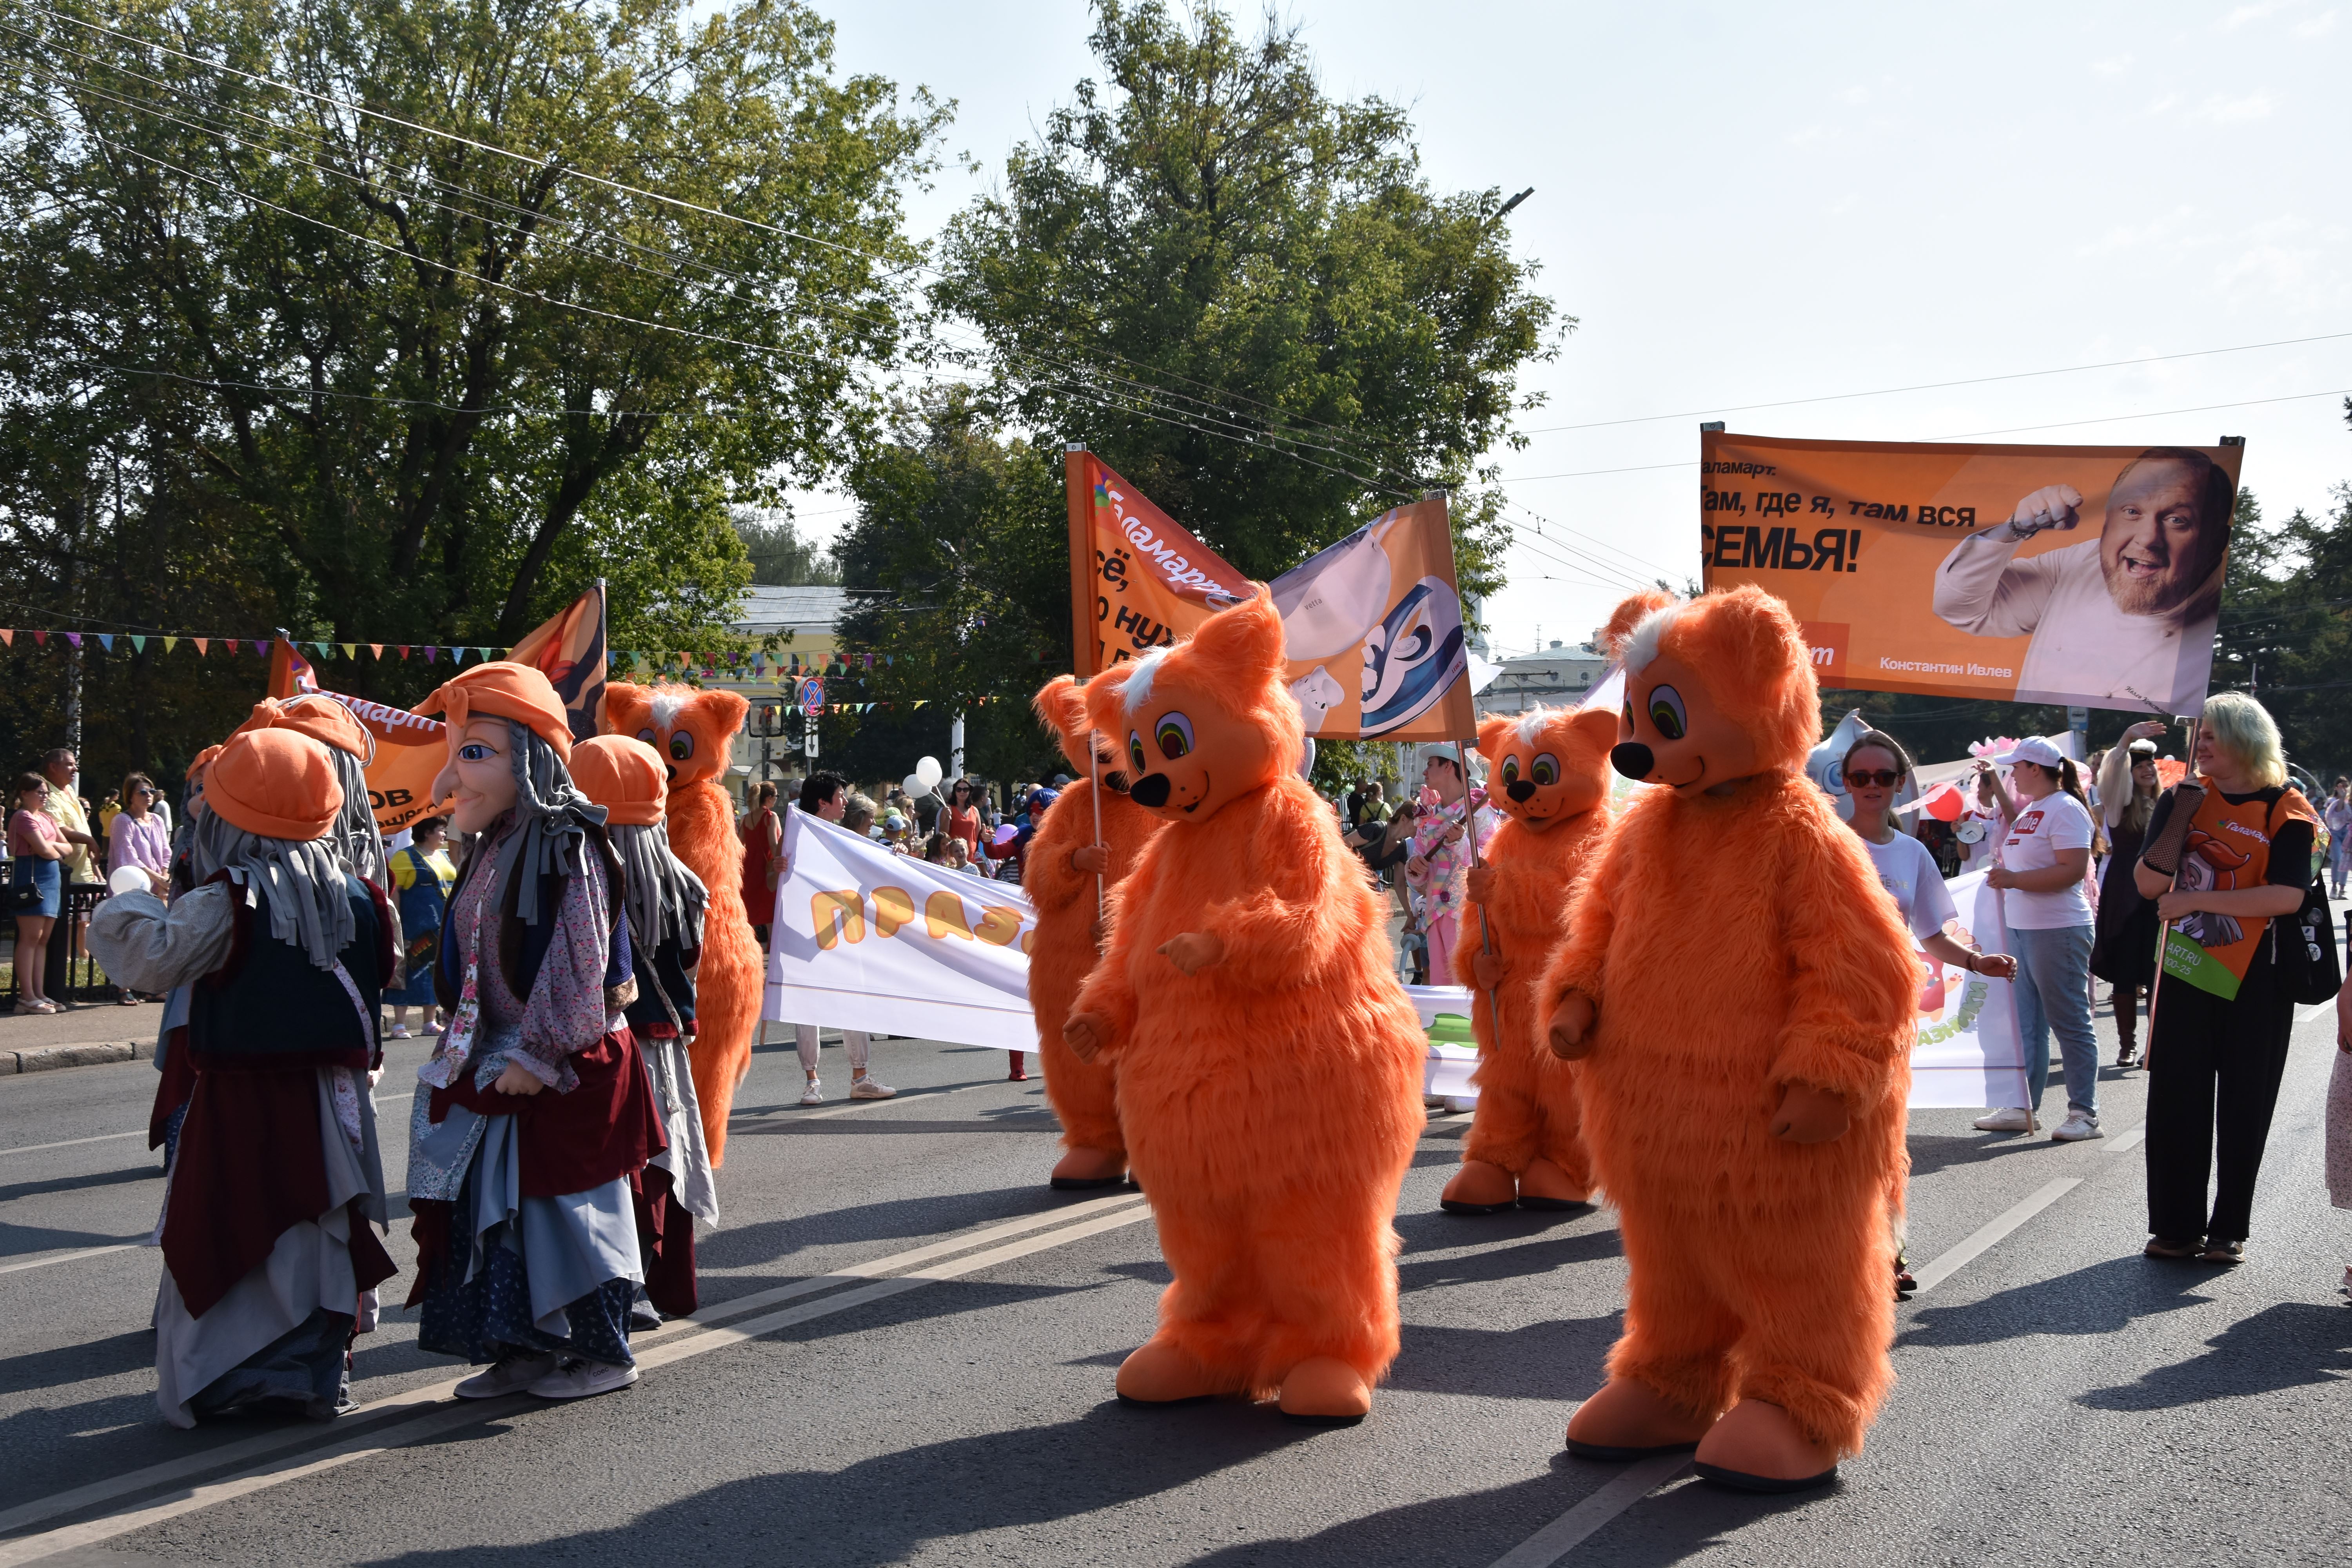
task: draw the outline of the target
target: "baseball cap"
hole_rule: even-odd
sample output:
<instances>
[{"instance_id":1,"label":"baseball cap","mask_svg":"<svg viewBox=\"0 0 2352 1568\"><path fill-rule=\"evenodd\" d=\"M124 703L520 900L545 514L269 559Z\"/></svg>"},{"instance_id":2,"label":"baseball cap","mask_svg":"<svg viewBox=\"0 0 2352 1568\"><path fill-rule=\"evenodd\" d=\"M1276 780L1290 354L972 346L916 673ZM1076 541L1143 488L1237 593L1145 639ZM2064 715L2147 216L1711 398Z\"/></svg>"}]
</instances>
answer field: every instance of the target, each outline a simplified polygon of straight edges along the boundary
<instances>
[{"instance_id":1,"label":"baseball cap","mask_svg":"<svg viewBox=\"0 0 2352 1568\"><path fill-rule=\"evenodd\" d=\"M2041 737L2029 737L2018 742L2011 751L1992 760L2000 765L2010 765L2021 762L2028 762L2048 769L2056 769L2063 759L2063 754L2053 743Z\"/></svg>"}]
</instances>

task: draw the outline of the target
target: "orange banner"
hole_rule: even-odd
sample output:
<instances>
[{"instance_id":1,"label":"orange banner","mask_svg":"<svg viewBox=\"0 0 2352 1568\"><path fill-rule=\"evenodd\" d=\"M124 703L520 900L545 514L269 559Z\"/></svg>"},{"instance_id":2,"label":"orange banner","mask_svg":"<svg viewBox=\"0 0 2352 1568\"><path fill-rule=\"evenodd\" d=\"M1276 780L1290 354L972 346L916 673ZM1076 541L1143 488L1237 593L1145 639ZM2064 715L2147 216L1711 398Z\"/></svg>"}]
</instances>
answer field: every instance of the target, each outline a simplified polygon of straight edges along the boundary
<instances>
[{"instance_id":1,"label":"orange banner","mask_svg":"<svg viewBox=\"0 0 2352 1568\"><path fill-rule=\"evenodd\" d=\"M272 648L268 692L275 699L307 693L328 697L344 705L375 738L375 750L365 769L373 813L380 834L393 835L435 811L430 787L447 759L442 722L366 699L325 690L318 685L312 665L283 637Z\"/></svg>"},{"instance_id":2,"label":"orange banner","mask_svg":"<svg viewBox=\"0 0 2352 1568\"><path fill-rule=\"evenodd\" d=\"M1463 612L1454 574L1447 500L1437 494L1388 512L1272 581L1270 587L1287 630L1290 685L1311 737L1415 742L1465 739L1475 733ZM1072 447L1066 458L1071 549L1073 627L1076 672L1082 679L1150 647L1189 637L1208 616L1249 591L1248 581L1089 453Z\"/></svg>"},{"instance_id":3,"label":"orange banner","mask_svg":"<svg viewBox=\"0 0 2352 1568\"><path fill-rule=\"evenodd\" d=\"M1822 685L2182 715L2202 711L2243 447L2182 447L1932 445L1789 439L1702 433L1702 544L1706 587L1757 584L1786 601L1802 624Z\"/></svg>"},{"instance_id":4,"label":"orange banner","mask_svg":"<svg viewBox=\"0 0 2352 1568\"><path fill-rule=\"evenodd\" d=\"M607 673L605 586L601 579L563 610L532 631L507 652L509 661L533 666L546 675L565 704L570 729L575 742L597 735Z\"/></svg>"}]
</instances>

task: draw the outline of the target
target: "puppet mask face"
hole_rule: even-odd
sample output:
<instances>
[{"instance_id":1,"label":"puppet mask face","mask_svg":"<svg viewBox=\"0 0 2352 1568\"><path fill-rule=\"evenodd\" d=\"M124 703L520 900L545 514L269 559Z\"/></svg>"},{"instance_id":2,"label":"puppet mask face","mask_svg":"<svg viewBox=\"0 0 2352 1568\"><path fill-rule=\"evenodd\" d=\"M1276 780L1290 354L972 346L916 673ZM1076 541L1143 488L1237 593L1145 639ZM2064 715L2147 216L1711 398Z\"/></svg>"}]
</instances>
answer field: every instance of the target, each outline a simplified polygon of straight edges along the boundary
<instances>
[{"instance_id":1,"label":"puppet mask face","mask_svg":"<svg viewBox=\"0 0 2352 1568\"><path fill-rule=\"evenodd\" d=\"M510 757L511 739L506 719L493 717L470 719L457 738L451 759L432 785L436 799L455 795L453 820L458 830L471 834L483 832L516 804L517 787Z\"/></svg>"},{"instance_id":2,"label":"puppet mask face","mask_svg":"<svg viewBox=\"0 0 2352 1568\"><path fill-rule=\"evenodd\" d=\"M732 736L740 727L749 704L740 694L722 690L701 690L686 686L660 685L650 689L616 683L607 689L606 726L612 732L630 735L652 747L664 763L670 789L720 776L730 763Z\"/></svg>"},{"instance_id":3,"label":"puppet mask face","mask_svg":"<svg viewBox=\"0 0 2352 1568\"><path fill-rule=\"evenodd\" d=\"M1263 784L1275 775L1272 747L1263 731L1232 720L1206 691L1187 690L1182 682L1158 680L1146 702L1129 712L1125 745L1130 798L1171 823L1205 820L1231 800Z\"/></svg>"},{"instance_id":4,"label":"puppet mask face","mask_svg":"<svg viewBox=\"0 0 2352 1568\"><path fill-rule=\"evenodd\" d=\"M1489 721L1494 731L1481 742L1490 759L1490 797L1506 814L1539 831L1555 822L1591 810L1606 795L1610 747L1618 735L1618 717L1603 710L1557 715L1523 731L1521 724L1510 720Z\"/></svg>"},{"instance_id":5,"label":"puppet mask face","mask_svg":"<svg viewBox=\"0 0 2352 1568\"><path fill-rule=\"evenodd\" d=\"M1628 673L1626 705L1619 719L1620 742L1610 756L1618 772L1629 777L1666 785L1685 796L1750 776L1759 771L1758 743L1734 717L1717 709L1697 673L1670 655L1659 654L1637 673Z\"/></svg>"}]
</instances>

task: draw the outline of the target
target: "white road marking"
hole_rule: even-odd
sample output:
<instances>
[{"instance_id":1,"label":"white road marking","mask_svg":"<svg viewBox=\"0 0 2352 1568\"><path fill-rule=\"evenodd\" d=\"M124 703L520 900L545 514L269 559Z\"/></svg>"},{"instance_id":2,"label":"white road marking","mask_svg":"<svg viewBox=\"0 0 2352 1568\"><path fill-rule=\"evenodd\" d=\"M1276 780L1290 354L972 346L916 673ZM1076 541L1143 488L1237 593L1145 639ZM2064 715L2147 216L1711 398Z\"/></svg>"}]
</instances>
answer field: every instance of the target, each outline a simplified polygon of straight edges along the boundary
<instances>
[{"instance_id":1,"label":"white road marking","mask_svg":"<svg viewBox=\"0 0 2352 1568\"><path fill-rule=\"evenodd\" d=\"M142 1247L145 1243L142 1240L57 1253L26 1260L0 1265L0 1276Z\"/></svg>"},{"instance_id":2,"label":"white road marking","mask_svg":"<svg viewBox=\"0 0 2352 1568\"><path fill-rule=\"evenodd\" d=\"M2054 1178L1982 1226L1951 1249L1916 1270L1918 1295L1926 1293L2007 1237L2043 1209L2082 1184L2083 1177Z\"/></svg>"},{"instance_id":3,"label":"white road marking","mask_svg":"<svg viewBox=\"0 0 2352 1568\"><path fill-rule=\"evenodd\" d=\"M2131 1129L2116 1135L2105 1142L2106 1151L2111 1153L2123 1153L2134 1149L2143 1142L2146 1136L2145 1126Z\"/></svg>"},{"instance_id":4,"label":"white road marking","mask_svg":"<svg viewBox=\"0 0 2352 1568\"><path fill-rule=\"evenodd\" d=\"M1593 1493L1496 1561L1491 1568L1549 1568L1649 1493L1680 1478L1693 1465L1689 1454L1670 1454L1635 1461Z\"/></svg>"},{"instance_id":5,"label":"white road marking","mask_svg":"<svg viewBox=\"0 0 2352 1568\"><path fill-rule=\"evenodd\" d=\"M633 1342L658 1341L637 1357L640 1367L665 1365L928 1284L946 1280L1151 1217L1140 1194L1121 1193L983 1228L769 1291L757 1292L707 1309L696 1319L676 1321ZM136 1510L0 1543L0 1568L29 1563L415 1442L447 1430L530 1407L513 1399L446 1405L460 1377L364 1404L341 1418L344 1426L407 1414L415 1417L310 1454L287 1456L220 1481L184 1488ZM317 1442L320 1433L314 1428L262 1435L79 1487L0 1512L2 1532L242 1461ZM690 1335L688 1331L853 1279L873 1279L867 1286L755 1319L730 1329ZM1047 1228L1045 1234L894 1278L874 1278L1016 1234Z\"/></svg>"},{"instance_id":6,"label":"white road marking","mask_svg":"<svg viewBox=\"0 0 2352 1568\"><path fill-rule=\"evenodd\" d=\"M37 1144L0 1148L0 1156L43 1152L148 1135L148 1129L142 1128L132 1131ZM388 1097L379 1097L375 1102L379 1106L399 1103L413 1099L413 1093Z\"/></svg>"}]
</instances>

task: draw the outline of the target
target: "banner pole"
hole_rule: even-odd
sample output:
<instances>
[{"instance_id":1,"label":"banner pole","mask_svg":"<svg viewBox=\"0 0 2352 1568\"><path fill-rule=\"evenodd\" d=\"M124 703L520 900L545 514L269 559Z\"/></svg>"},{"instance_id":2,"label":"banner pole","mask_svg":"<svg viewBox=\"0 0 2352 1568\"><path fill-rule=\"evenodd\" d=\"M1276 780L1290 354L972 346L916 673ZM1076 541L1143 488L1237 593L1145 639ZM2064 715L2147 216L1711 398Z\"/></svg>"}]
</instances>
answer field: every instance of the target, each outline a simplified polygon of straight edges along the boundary
<instances>
[{"instance_id":1,"label":"banner pole","mask_svg":"<svg viewBox=\"0 0 2352 1568\"><path fill-rule=\"evenodd\" d=\"M1093 847L1103 849L1100 801L1101 783L1098 752L1098 731L1090 728L1088 734L1090 798L1093 813ZM1096 873L1097 901L1097 933L1106 912L1106 874L1099 868Z\"/></svg>"}]
</instances>

